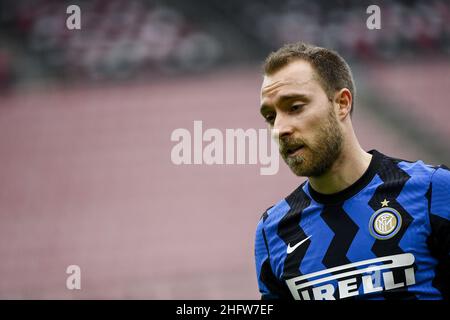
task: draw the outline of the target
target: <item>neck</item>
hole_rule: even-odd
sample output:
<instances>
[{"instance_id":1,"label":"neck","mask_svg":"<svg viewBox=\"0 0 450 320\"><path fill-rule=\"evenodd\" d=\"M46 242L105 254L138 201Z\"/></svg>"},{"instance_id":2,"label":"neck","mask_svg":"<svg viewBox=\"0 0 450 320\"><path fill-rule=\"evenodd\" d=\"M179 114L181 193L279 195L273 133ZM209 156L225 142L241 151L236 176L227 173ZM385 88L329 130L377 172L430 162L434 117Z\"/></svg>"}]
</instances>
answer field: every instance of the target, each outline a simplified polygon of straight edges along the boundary
<instances>
[{"instance_id":1,"label":"neck","mask_svg":"<svg viewBox=\"0 0 450 320\"><path fill-rule=\"evenodd\" d=\"M309 182L312 188L316 191L323 194L331 194L339 192L345 189L357 181L362 176L369 166L372 158L372 155L364 151L360 146L356 139L350 144L344 146L339 156L328 171L322 175L317 177L309 177Z\"/></svg>"}]
</instances>

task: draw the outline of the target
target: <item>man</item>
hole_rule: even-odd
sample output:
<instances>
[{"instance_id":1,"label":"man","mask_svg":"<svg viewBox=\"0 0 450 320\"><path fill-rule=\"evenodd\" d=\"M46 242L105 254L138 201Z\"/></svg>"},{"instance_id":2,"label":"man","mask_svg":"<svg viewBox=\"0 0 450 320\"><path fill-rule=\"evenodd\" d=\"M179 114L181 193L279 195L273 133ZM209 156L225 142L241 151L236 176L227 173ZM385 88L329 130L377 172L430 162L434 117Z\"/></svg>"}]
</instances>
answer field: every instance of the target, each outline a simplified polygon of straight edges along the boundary
<instances>
[{"instance_id":1,"label":"man","mask_svg":"<svg viewBox=\"0 0 450 320\"><path fill-rule=\"evenodd\" d=\"M449 294L450 200L450 170L444 166L434 167L420 161L410 162L389 157L375 150L367 152L362 149L353 130L351 116L354 106L355 89L350 67L336 52L302 43L288 44L268 56L264 66L265 73L261 91L261 113L270 126L279 136L280 153L294 174L309 178L288 196L267 210L260 219L256 232L255 255L258 284L263 299L278 298L304 300L327 300L351 298L364 299L445 299Z\"/></svg>"}]
</instances>

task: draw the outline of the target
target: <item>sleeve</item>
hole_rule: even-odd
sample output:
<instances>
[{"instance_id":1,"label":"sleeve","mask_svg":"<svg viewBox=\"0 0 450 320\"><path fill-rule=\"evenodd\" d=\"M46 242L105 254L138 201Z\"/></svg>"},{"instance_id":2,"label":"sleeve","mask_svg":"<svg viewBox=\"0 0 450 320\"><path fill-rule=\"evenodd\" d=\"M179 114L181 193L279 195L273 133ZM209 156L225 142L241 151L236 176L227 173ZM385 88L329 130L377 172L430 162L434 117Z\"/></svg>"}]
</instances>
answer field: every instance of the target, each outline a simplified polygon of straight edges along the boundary
<instances>
[{"instance_id":1,"label":"sleeve","mask_svg":"<svg viewBox=\"0 0 450 320\"><path fill-rule=\"evenodd\" d=\"M450 275L450 170L444 166L440 166L433 174L431 179L430 190L429 217L430 218L431 232L428 243L431 253L438 261L435 278L435 285L441 292L446 299L449 299Z\"/></svg>"},{"instance_id":2,"label":"sleeve","mask_svg":"<svg viewBox=\"0 0 450 320\"><path fill-rule=\"evenodd\" d=\"M255 241L255 258L257 281L262 300L275 299L288 298L290 295L287 286L282 283L274 274L270 262L270 257L266 235L264 229L264 219L261 218L257 227Z\"/></svg>"}]
</instances>

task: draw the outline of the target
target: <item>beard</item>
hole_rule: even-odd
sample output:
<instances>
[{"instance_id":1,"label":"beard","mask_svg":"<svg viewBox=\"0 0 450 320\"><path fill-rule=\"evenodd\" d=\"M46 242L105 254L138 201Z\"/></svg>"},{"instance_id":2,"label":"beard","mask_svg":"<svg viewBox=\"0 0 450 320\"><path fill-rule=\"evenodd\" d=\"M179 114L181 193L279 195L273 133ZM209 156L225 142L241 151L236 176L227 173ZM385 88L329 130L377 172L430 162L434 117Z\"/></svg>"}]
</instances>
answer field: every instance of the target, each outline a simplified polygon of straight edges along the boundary
<instances>
[{"instance_id":1,"label":"beard","mask_svg":"<svg viewBox=\"0 0 450 320\"><path fill-rule=\"evenodd\" d=\"M327 172L341 153L343 141L343 135L334 113L330 109L330 113L324 123L317 129L317 133L313 141L308 142L301 139L290 137L280 137L280 153L286 163L296 176L315 177L320 176ZM300 154L293 155L289 155L291 151L299 148L302 147Z\"/></svg>"}]
</instances>

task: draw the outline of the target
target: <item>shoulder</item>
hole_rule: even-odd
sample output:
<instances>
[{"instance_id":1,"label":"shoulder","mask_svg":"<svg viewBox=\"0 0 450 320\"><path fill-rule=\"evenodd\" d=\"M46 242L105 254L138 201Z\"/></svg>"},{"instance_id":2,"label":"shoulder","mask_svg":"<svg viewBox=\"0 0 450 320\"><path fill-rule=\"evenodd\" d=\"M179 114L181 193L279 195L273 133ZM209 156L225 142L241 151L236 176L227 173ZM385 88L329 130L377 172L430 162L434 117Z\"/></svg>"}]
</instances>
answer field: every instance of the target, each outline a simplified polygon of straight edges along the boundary
<instances>
[{"instance_id":1,"label":"shoulder","mask_svg":"<svg viewBox=\"0 0 450 320\"><path fill-rule=\"evenodd\" d=\"M450 185L450 170L447 166L443 165L442 165L435 167L434 170L432 177L432 183L439 186L444 186L449 187Z\"/></svg>"},{"instance_id":2,"label":"shoulder","mask_svg":"<svg viewBox=\"0 0 450 320\"><path fill-rule=\"evenodd\" d=\"M422 184L425 186L428 186L435 172L440 166L431 165L421 160L415 160L415 161L397 158L386 156L384 156L384 162L390 164L390 166L384 166L388 172L392 170L391 168L399 169L405 175L407 179L412 179L414 182ZM393 175L397 175L395 171L390 173Z\"/></svg>"},{"instance_id":3,"label":"shoulder","mask_svg":"<svg viewBox=\"0 0 450 320\"><path fill-rule=\"evenodd\" d=\"M446 219L450 219L450 171L448 167L442 165L437 167L432 176L430 186L431 194L430 213L441 217Z\"/></svg>"},{"instance_id":4,"label":"shoulder","mask_svg":"<svg viewBox=\"0 0 450 320\"><path fill-rule=\"evenodd\" d=\"M303 190L306 184L306 180L290 194L265 210L263 214L260 217L259 221L259 225L263 225L268 222L276 222L282 219L282 218L291 208L295 203L300 202L305 200L309 200L309 197Z\"/></svg>"},{"instance_id":5,"label":"shoulder","mask_svg":"<svg viewBox=\"0 0 450 320\"><path fill-rule=\"evenodd\" d=\"M429 213L434 216L438 216L442 218L449 219L450 215L450 169L444 165L433 165L425 163L421 160L415 161L414 162L401 159L390 158L401 170L407 173L410 186L417 190L423 190L428 200L429 209Z\"/></svg>"},{"instance_id":6,"label":"shoulder","mask_svg":"<svg viewBox=\"0 0 450 320\"><path fill-rule=\"evenodd\" d=\"M421 177L427 180L428 183L439 187L444 186L449 186L450 180L450 169L446 166L442 164L440 165L433 165L425 163L422 160L412 161L391 158L394 163L401 169L406 172L409 176L414 177Z\"/></svg>"}]
</instances>

